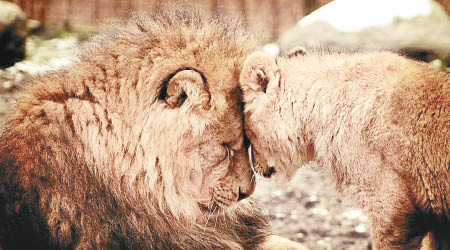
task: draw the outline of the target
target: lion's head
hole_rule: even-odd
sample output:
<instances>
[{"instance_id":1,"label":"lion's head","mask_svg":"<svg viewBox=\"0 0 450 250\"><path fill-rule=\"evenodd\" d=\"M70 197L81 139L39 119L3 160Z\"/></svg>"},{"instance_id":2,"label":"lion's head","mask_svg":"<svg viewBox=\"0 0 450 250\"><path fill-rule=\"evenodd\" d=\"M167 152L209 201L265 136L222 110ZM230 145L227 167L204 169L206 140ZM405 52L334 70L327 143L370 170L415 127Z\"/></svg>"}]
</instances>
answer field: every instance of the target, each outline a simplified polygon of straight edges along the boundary
<instances>
[{"instance_id":1,"label":"lion's head","mask_svg":"<svg viewBox=\"0 0 450 250\"><path fill-rule=\"evenodd\" d=\"M8 122L2 138L2 163L7 171L0 172L0 181L14 179L23 191L38 195L39 208L52 236L66 245L71 244L74 233L89 241L113 235L142 234L141 239L148 238L148 230L156 239L172 236L172 241L193 237L211 237L210 243L218 241L218 236L208 236L208 231L186 232L183 237L166 233L171 230L179 230L190 223L199 228L198 220L208 224L208 216L212 213L222 214L249 208L249 202L238 202L252 193L255 185L244 142L242 111L238 81L243 60L256 46L256 40L244 30L238 21L221 18L210 19L197 11L185 8L162 12L153 16L134 15L128 25L109 27L91 39L81 51L79 60L67 68L36 78L27 90L29 94L18 100L17 110ZM236 234L230 226L228 236L222 236L224 243ZM110 225L107 230L89 227L95 225ZM249 226L242 221L243 230L248 230ZM252 219L263 220L258 214ZM175 218L177 222L172 223L170 218Z\"/></svg>"},{"instance_id":2,"label":"lion's head","mask_svg":"<svg viewBox=\"0 0 450 250\"><path fill-rule=\"evenodd\" d=\"M195 215L204 210L208 212L227 208L251 194L255 186L243 139L243 128L238 83L240 68L244 58L255 46L255 40L240 29L241 25L235 21L216 19L209 22L205 16L178 10L151 18L136 14L125 28L112 28L94 40L83 53L81 68L95 79L84 82L76 96L89 96L88 100L78 100L71 102L68 108L72 113L75 132L87 147L96 148L91 155L86 155L87 160L101 158L107 153L111 157L95 164L95 172L111 181L117 192L132 192L141 197L156 196L161 206L167 206L174 215ZM102 116L100 122L95 122L96 115Z\"/></svg>"}]
</instances>

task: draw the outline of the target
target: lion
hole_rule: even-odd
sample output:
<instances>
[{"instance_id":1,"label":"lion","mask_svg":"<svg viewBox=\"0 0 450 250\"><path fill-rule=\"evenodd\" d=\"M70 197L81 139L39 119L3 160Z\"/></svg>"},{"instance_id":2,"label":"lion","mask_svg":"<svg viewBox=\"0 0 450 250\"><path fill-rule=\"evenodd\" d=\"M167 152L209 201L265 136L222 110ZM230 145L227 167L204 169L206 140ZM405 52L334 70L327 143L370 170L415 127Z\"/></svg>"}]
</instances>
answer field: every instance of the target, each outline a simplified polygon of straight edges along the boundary
<instances>
[{"instance_id":1,"label":"lion","mask_svg":"<svg viewBox=\"0 0 450 250\"><path fill-rule=\"evenodd\" d=\"M245 60L240 80L245 106L245 132L251 144L254 167L257 172L267 177L290 178L303 164L314 163L334 181L338 191L352 204L359 206L369 217L373 249L419 249L425 236L422 247L432 249L450 249L450 75L425 63L412 60L391 52L375 51L344 53L322 52L291 52L288 56L275 58L264 52L254 52Z\"/></svg>"},{"instance_id":2,"label":"lion","mask_svg":"<svg viewBox=\"0 0 450 250\"><path fill-rule=\"evenodd\" d=\"M1 250L16 249L304 249L301 245L275 235L271 231L264 210L254 201L246 198L254 191L255 183L244 141L242 109L238 80L244 57L258 46L258 41L236 20L223 17L208 19L201 11L186 7L172 7L151 16L135 14L126 26L110 26L81 48L79 59L67 67L34 78L17 102L0 138L0 246Z\"/></svg>"}]
</instances>

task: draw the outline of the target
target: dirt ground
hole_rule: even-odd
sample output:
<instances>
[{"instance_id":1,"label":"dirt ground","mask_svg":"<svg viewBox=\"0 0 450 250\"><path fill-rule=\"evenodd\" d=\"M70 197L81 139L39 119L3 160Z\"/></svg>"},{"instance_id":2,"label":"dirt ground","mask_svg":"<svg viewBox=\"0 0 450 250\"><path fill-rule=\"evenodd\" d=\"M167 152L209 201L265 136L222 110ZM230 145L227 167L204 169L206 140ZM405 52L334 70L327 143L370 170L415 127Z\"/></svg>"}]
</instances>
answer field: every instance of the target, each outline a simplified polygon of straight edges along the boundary
<instances>
[{"instance_id":1,"label":"dirt ground","mask_svg":"<svg viewBox=\"0 0 450 250\"><path fill-rule=\"evenodd\" d=\"M280 185L260 178L258 180L254 196L259 199L267 210L270 217L271 224L275 232L294 241L300 242L311 249L327 250L331 249L336 250L365 250L369 249L369 237L367 219L361 212L361 211L343 203L334 189L334 184L330 181L325 179L317 167L309 166L304 166L289 183Z\"/></svg>"},{"instance_id":2,"label":"dirt ground","mask_svg":"<svg viewBox=\"0 0 450 250\"><path fill-rule=\"evenodd\" d=\"M271 224L277 234L302 243L311 249L324 250L332 249L337 250L367 250L369 245L369 236L367 224L367 220L359 210L344 205L334 190L332 182L325 180L318 170L310 166L304 166L289 184L277 185L264 179L259 179L254 196L263 203L270 217ZM24 80L37 72L43 71L55 64L59 65L67 63L67 57L72 57L66 53L72 50L76 43L73 39L67 37L59 40L41 41L34 43L32 39L27 46L35 54L24 62L18 64L14 67L6 70L0 70L0 127L2 126L14 100L14 96L18 93ZM40 45L37 49L36 44Z\"/></svg>"}]
</instances>

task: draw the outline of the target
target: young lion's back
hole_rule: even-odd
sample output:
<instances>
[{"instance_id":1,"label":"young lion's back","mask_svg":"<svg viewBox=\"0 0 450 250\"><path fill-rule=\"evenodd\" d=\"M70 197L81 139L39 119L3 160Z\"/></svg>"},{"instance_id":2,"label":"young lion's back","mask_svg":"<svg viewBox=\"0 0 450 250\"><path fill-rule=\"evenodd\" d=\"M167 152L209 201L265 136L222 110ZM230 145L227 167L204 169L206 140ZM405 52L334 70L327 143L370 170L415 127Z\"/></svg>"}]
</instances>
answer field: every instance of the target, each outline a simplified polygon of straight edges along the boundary
<instances>
[{"instance_id":1,"label":"young lion's back","mask_svg":"<svg viewBox=\"0 0 450 250\"><path fill-rule=\"evenodd\" d=\"M289 78L289 70L304 69L311 79L316 77L311 88L317 88L319 93L325 94L328 102L334 103L333 108L322 113L327 113L329 125L345 127L355 140L361 140L369 148L361 149L361 158L368 157L366 150L380 154L380 159L387 165L392 166L394 172L399 175L407 188L416 206L420 207L425 214L430 213L450 218L450 203L446 198L450 193L450 74L437 70L428 64L411 60L389 52L374 52L370 53L309 55L289 60L288 67L284 68ZM351 166L357 152L348 156L347 163ZM301 63L301 67L291 67L296 60ZM340 71L343 66L349 70ZM313 71L327 71L322 74ZM360 171L363 175L370 172ZM345 147L341 141L339 147ZM316 68L319 64L324 67ZM316 60L323 62L317 64ZM378 178L374 176L365 178Z\"/></svg>"},{"instance_id":2,"label":"young lion's back","mask_svg":"<svg viewBox=\"0 0 450 250\"><path fill-rule=\"evenodd\" d=\"M363 209L369 217L375 249L414 249L421 244L423 236L428 232L433 233L434 249L446 249L450 224L450 154L450 75L422 62L418 62L389 52L332 53L328 52L308 53L286 58L274 58L261 52L256 52L247 58L240 80L244 92L246 133L252 144L255 169L264 174L270 173L290 175L305 162L316 161L335 182L337 188L349 201Z\"/></svg>"}]
</instances>

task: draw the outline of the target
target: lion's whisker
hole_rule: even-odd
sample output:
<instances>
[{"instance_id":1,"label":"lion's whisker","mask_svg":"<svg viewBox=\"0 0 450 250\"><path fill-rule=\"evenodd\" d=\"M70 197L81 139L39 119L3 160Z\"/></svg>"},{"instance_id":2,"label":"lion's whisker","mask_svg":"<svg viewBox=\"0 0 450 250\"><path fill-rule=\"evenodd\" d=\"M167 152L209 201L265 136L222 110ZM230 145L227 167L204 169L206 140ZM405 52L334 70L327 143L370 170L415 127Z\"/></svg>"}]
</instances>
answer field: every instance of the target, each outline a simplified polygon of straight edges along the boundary
<instances>
[{"instance_id":1,"label":"lion's whisker","mask_svg":"<svg viewBox=\"0 0 450 250\"><path fill-rule=\"evenodd\" d=\"M223 212L223 219L226 229L228 226L226 222L226 215L224 210Z\"/></svg>"},{"instance_id":2,"label":"lion's whisker","mask_svg":"<svg viewBox=\"0 0 450 250\"><path fill-rule=\"evenodd\" d=\"M204 227L204 231L205 231L211 217L217 208L216 205L211 212L210 210L210 212L208 216L207 220ZM211 202L214 204L212 201Z\"/></svg>"},{"instance_id":3,"label":"lion's whisker","mask_svg":"<svg viewBox=\"0 0 450 250\"><path fill-rule=\"evenodd\" d=\"M215 228L216 228L219 215L217 216L216 217L214 227Z\"/></svg>"}]
</instances>

